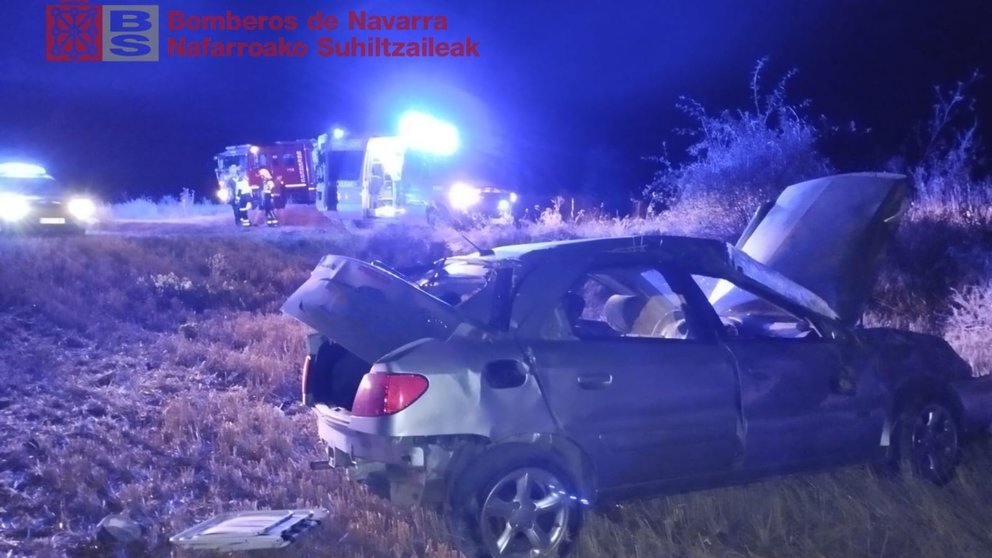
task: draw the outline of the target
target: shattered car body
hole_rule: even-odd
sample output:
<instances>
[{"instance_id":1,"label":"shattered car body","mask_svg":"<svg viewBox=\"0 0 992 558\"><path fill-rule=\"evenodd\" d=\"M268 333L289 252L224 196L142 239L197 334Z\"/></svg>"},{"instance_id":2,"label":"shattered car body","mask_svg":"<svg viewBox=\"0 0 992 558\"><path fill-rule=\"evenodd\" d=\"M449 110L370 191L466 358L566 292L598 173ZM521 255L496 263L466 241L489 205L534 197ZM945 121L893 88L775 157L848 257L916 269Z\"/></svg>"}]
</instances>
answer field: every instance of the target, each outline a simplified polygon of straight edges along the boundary
<instances>
[{"instance_id":1,"label":"shattered car body","mask_svg":"<svg viewBox=\"0 0 992 558\"><path fill-rule=\"evenodd\" d=\"M382 266L328 255L282 310L314 328L303 376L304 401L313 408L329 458L326 463L382 489L394 502L445 504L455 533L470 554L511 555L565 551L580 525L583 506L635 496L699 489L799 471L867 462L903 466L939 485L950 481L964 434L988 426L992 417L992 379L973 377L970 368L943 339L914 333L856 327L882 252L904 204L909 182L900 175L854 174L826 178L788 187L776 203L761 210L736 247L715 240L654 236L568 241L505 247L443 261L420 280L411 281Z\"/></svg>"}]
</instances>

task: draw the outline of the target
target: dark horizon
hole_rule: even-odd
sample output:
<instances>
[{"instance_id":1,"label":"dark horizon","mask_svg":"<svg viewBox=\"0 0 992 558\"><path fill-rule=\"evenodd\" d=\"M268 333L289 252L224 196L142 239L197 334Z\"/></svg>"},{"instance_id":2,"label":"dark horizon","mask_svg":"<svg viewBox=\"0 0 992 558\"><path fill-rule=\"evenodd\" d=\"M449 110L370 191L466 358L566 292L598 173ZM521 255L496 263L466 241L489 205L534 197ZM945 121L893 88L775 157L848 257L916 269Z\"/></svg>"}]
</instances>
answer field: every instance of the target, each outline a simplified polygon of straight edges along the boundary
<instances>
[{"instance_id":1,"label":"dark horizon","mask_svg":"<svg viewBox=\"0 0 992 558\"><path fill-rule=\"evenodd\" d=\"M336 124L367 133L390 133L392 120L407 106L432 109L461 125L467 149L489 149L511 160L522 188L537 194L592 192L605 199L632 196L650 177L652 167L642 159L660 153L663 142L677 159L687 139L672 132L692 123L674 107L680 95L690 96L712 110L750 107L748 81L758 58L769 57L764 84L770 88L790 68L799 70L790 89L795 99L810 99L812 112L843 126L852 121L870 134L828 142L827 151L841 171L881 165L912 141L912 127L927 120L935 85L948 86L977 70L988 75L992 36L982 28L992 17L992 4L978 0L887 2L772 1L749 7L730 0L676 3L629 2L622 7L482 2L448 5L438 0L420 0L401 4L379 1L323 3L246 0L233 5L217 0L161 1L161 12L179 9L192 14L310 14L319 9L340 14L358 8L385 14L440 14L448 17L450 37L470 35L481 42L479 59L333 59L217 60L169 59L147 64L61 64L44 62L44 2L32 0L7 7L11 24L0 59L0 153L40 161L66 181L93 189L112 201L126 197L176 195L184 187L206 194L213 189L212 156L228 145L314 137ZM984 130L992 126L992 83L984 78L973 90Z\"/></svg>"}]
</instances>

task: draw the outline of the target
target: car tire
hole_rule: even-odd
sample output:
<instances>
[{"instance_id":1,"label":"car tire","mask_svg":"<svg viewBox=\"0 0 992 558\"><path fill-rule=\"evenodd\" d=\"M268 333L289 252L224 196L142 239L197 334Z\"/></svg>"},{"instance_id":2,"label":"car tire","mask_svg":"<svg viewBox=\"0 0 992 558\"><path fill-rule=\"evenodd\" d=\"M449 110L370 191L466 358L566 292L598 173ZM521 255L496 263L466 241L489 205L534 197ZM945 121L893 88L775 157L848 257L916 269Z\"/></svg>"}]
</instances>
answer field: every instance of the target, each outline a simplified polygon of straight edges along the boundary
<instances>
[{"instance_id":1,"label":"car tire","mask_svg":"<svg viewBox=\"0 0 992 558\"><path fill-rule=\"evenodd\" d=\"M448 526L460 550L470 558L496 556L566 556L573 546L582 522L582 504L561 460L553 453L524 446L510 446L483 453L472 460L452 486L447 517Z\"/></svg>"},{"instance_id":2,"label":"car tire","mask_svg":"<svg viewBox=\"0 0 992 558\"><path fill-rule=\"evenodd\" d=\"M918 478L924 479L938 486L947 485L953 478L960 459L961 431L955 414L950 406L941 400L931 399L907 405L900 414L896 423L895 438L894 466L900 474L909 473Z\"/></svg>"}]
</instances>

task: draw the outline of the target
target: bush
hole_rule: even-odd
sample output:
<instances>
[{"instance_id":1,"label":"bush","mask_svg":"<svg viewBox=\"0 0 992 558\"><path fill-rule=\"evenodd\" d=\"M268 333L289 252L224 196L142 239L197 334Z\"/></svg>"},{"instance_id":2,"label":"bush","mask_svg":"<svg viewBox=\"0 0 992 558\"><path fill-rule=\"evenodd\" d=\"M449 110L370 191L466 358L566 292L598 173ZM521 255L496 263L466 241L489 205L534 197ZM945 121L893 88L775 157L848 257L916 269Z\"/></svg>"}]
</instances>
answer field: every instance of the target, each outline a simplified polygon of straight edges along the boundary
<instances>
[{"instance_id":1,"label":"bush","mask_svg":"<svg viewBox=\"0 0 992 558\"><path fill-rule=\"evenodd\" d=\"M979 76L975 73L969 78L947 89L937 87L930 117L922 126L916 152L905 153L900 164L889 163L889 169L911 175L915 184L915 196L890 249L875 292L872 314L878 322L945 335L964 354L972 351L975 327L964 327L965 309L982 300L981 288L992 270L986 263L990 256L990 232L992 228L992 184L982 174L977 121L975 117L975 100L969 91ZM988 365L980 358L964 355L979 367Z\"/></svg>"},{"instance_id":2,"label":"bush","mask_svg":"<svg viewBox=\"0 0 992 558\"><path fill-rule=\"evenodd\" d=\"M947 321L944 337L971 365L977 375L987 375L992 373L992 349L989 345L989 340L992 336L992 316L989 311L992 307L992 279L988 279L983 284L967 286L959 290L955 290L951 298L951 314Z\"/></svg>"},{"instance_id":3,"label":"bush","mask_svg":"<svg viewBox=\"0 0 992 558\"><path fill-rule=\"evenodd\" d=\"M930 117L919 140L919 154L915 156L916 163L908 169L901 169L913 176L917 191L915 209L918 213L959 225L986 228L992 227L992 180L979 177L983 155L980 142L975 96L970 92L981 77L977 71L968 78L949 88L935 87L935 98Z\"/></svg>"},{"instance_id":4,"label":"bush","mask_svg":"<svg viewBox=\"0 0 992 558\"><path fill-rule=\"evenodd\" d=\"M696 122L693 129L680 131L696 140L686 149L690 160L677 166L665 155L653 159L661 165L644 194L656 205L677 209L681 201L695 202L700 198L723 209L742 227L754 210L762 201L775 197L783 186L832 173L834 168L818 148L818 141L831 130L824 119L815 119L808 114L809 102L793 102L788 99L787 86L795 71L788 72L769 93L762 91L761 77L768 59L762 59L756 64L751 81L751 95L754 106L750 109L724 110L716 114L709 113L700 103L684 97L677 106Z\"/></svg>"}]
</instances>

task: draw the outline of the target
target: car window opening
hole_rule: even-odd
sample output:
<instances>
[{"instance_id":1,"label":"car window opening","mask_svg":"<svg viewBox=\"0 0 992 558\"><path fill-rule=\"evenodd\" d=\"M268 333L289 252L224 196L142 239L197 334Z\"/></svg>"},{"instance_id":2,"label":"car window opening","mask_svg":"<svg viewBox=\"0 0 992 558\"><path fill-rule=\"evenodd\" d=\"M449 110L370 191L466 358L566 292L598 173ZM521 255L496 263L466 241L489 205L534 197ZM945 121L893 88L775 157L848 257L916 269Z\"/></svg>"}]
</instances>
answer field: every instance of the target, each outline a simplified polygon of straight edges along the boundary
<instances>
[{"instance_id":1,"label":"car window opening","mask_svg":"<svg viewBox=\"0 0 992 558\"><path fill-rule=\"evenodd\" d=\"M659 270L643 266L595 270L584 277L562 297L557 314L563 315L564 329L580 339L641 338L668 339L691 339L696 338L686 321L686 300L682 295L674 291Z\"/></svg>"},{"instance_id":2,"label":"car window opening","mask_svg":"<svg viewBox=\"0 0 992 558\"><path fill-rule=\"evenodd\" d=\"M728 280L692 274L693 279L703 292L723 325L728 336L739 339L760 339L764 338L789 339L822 338L823 337L812 322L751 291L734 284Z\"/></svg>"},{"instance_id":3,"label":"car window opening","mask_svg":"<svg viewBox=\"0 0 992 558\"><path fill-rule=\"evenodd\" d=\"M450 261L438 270L433 270L416 283L421 289L453 306L458 306L468 301L481 292L489 282L492 271L489 267L481 264L456 261Z\"/></svg>"}]
</instances>

